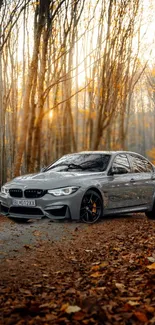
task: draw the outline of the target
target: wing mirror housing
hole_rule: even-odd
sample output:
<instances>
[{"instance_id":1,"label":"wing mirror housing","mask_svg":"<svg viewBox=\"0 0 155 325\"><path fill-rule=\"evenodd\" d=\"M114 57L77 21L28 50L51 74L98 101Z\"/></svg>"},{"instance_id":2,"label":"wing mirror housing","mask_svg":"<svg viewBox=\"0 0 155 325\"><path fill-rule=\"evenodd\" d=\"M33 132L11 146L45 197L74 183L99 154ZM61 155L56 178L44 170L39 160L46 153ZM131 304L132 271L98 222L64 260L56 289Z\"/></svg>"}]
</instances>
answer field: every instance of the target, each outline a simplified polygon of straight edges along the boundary
<instances>
[{"instance_id":1,"label":"wing mirror housing","mask_svg":"<svg viewBox=\"0 0 155 325\"><path fill-rule=\"evenodd\" d=\"M121 167L115 167L113 165L109 171L109 175L111 175L112 177L112 175L127 174L128 172L126 168L124 167L119 166Z\"/></svg>"},{"instance_id":2,"label":"wing mirror housing","mask_svg":"<svg viewBox=\"0 0 155 325\"><path fill-rule=\"evenodd\" d=\"M44 172L46 170L46 166L44 166L40 169L40 173Z\"/></svg>"}]
</instances>

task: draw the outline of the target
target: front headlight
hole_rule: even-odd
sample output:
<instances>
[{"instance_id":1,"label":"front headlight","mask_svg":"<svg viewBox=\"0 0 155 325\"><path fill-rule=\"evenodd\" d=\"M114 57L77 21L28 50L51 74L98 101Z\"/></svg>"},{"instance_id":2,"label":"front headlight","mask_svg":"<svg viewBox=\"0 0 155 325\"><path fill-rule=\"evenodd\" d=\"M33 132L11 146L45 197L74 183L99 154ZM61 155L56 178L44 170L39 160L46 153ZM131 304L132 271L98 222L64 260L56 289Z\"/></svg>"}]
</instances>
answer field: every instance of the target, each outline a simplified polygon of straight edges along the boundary
<instances>
[{"instance_id":1,"label":"front headlight","mask_svg":"<svg viewBox=\"0 0 155 325\"><path fill-rule=\"evenodd\" d=\"M7 193L8 195L9 191L5 186L2 186L1 189L1 193L6 195Z\"/></svg>"},{"instance_id":2,"label":"front headlight","mask_svg":"<svg viewBox=\"0 0 155 325\"><path fill-rule=\"evenodd\" d=\"M75 192L80 188L78 187L73 186L69 187L61 188L50 190L48 190L48 193L53 195L56 196L66 196L74 193Z\"/></svg>"}]
</instances>

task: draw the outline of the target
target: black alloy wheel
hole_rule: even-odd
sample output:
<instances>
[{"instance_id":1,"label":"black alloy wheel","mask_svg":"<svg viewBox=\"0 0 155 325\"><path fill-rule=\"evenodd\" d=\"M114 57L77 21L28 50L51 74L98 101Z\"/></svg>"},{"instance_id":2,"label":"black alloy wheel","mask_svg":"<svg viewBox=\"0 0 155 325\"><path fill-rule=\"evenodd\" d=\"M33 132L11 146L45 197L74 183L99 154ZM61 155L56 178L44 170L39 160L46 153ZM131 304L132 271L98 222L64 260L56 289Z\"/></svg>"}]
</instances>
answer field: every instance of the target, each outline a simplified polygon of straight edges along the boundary
<instances>
[{"instance_id":1,"label":"black alloy wheel","mask_svg":"<svg viewBox=\"0 0 155 325\"><path fill-rule=\"evenodd\" d=\"M102 199L98 193L93 190L88 190L85 194L82 200L80 211L80 220L84 222L85 223L92 224L96 222L103 214L103 204Z\"/></svg>"},{"instance_id":2,"label":"black alloy wheel","mask_svg":"<svg viewBox=\"0 0 155 325\"><path fill-rule=\"evenodd\" d=\"M155 213L154 209L151 211L149 211L145 212L146 217L149 219L155 220Z\"/></svg>"},{"instance_id":3,"label":"black alloy wheel","mask_svg":"<svg viewBox=\"0 0 155 325\"><path fill-rule=\"evenodd\" d=\"M152 211L146 211L145 214L146 215L148 219L153 219L154 221L155 217L155 201L153 204Z\"/></svg>"}]
</instances>

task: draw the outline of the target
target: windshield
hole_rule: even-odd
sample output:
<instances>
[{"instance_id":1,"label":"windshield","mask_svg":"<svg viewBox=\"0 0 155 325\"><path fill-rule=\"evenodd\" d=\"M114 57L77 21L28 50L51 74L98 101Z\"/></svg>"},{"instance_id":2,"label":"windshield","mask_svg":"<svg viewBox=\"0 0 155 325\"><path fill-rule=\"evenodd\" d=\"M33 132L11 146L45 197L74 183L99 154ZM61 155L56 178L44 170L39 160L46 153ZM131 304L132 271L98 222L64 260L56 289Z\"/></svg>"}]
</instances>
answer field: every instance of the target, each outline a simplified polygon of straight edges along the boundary
<instances>
[{"instance_id":1,"label":"windshield","mask_svg":"<svg viewBox=\"0 0 155 325\"><path fill-rule=\"evenodd\" d=\"M76 170L85 171L95 171L93 172L105 171L108 165L110 159L110 155L108 154L102 154L98 153L96 154L92 154L86 153L88 154L74 154L66 155L61 158L51 165L49 166L44 170L45 172L50 170L59 171L68 171L76 169Z\"/></svg>"}]
</instances>

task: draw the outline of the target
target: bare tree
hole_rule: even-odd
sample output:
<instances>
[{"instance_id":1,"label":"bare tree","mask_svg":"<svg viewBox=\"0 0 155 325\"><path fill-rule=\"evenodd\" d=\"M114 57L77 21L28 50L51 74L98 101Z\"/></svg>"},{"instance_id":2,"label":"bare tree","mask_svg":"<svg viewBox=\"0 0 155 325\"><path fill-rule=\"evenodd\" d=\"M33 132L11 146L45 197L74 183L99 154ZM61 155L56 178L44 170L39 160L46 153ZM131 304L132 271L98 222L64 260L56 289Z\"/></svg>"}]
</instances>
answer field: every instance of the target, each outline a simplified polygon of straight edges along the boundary
<instances>
[{"instance_id":1,"label":"bare tree","mask_svg":"<svg viewBox=\"0 0 155 325\"><path fill-rule=\"evenodd\" d=\"M140 45L140 32L142 8L142 2L138 0L134 1L90 0L41 0L36 2L29 0L13 0L9 8L10 0L0 1L0 19L1 23L0 38L0 103L1 107L0 116L1 127L0 132L0 157L1 177L2 183L7 178L25 172L32 172L39 169L41 165L57 158L63 154L84 149L94 149L125 148L133 141L128 136L131 127L130 120L137 124L143 140L142 124L138 123L135 106L137 102L134 92L135 87L139 84L147 63L143 62L139 66L139 58L140 46L133 50L133 44L136 36ZM146 113L145 102L141 114L144 122L144 115L149 120L152 112ZM136 133L135 145L137 148L138 138L138 133ZM147 137L145 133L145 142L147 151ZM140 87L145 87L142 82Z\"/></svg>"}]
</instances>

